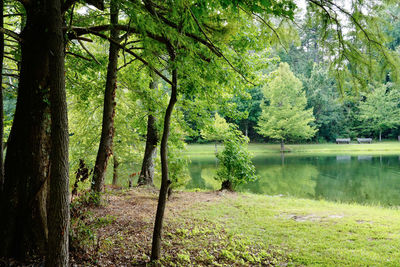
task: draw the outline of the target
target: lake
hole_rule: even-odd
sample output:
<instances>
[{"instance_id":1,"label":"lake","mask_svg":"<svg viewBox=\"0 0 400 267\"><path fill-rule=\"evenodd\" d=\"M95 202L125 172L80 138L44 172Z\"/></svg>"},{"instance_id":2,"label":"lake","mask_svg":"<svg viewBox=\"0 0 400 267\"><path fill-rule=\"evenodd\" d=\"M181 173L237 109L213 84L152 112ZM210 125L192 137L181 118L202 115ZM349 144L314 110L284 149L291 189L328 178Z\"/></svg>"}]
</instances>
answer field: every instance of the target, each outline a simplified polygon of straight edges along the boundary
<instances>
[{"instance_id":1,"label":"lake","mask_svg":"<svg viewBox=\"0 0 400 267\"><path fill-rule=\"evenodd\" d=\"M356 155L298 155L289 152L284 158L279 154L259 155L253 158L259 180L238 187L237 191L271 195L281 195L348 203L375 204L386 206L400 206L400 156L386 155L382 156ZM217 163L215 156L198 158L192 157L189 168L191 179L186 186L187 189L199 188L213 190L220 188L220 183L212 178L216 175Z\"/></svg>"}]
</instances>

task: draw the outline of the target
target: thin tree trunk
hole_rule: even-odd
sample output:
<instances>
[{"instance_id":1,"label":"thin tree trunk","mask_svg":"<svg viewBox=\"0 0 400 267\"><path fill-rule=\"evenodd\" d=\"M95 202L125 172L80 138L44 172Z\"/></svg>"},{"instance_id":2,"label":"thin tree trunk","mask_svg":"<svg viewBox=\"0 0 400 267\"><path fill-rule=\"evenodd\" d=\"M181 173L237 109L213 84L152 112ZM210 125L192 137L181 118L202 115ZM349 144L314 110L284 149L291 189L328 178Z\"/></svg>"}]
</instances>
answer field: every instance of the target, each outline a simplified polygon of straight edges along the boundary
<instances>
[{"instance_id":1,"label":"thin tree trunk","mask_svg":"<svg viewBox=\"0 0 400 267\"><path fill-rule=\"evenodd\" d=\"M116 104L115 100L115 96L117 84L117 70L119 47L115 44L110 42L109 55L109 59L107 71L107 77L104 98L104 102L101 137L93 174L92 190L96 192L102 192L104 189L104 183L108 160L112 152L112 147L114 132L114 124L115 108ZM112 0L110 4L110 17L112 25L118 25L118 7L115 0ZM110 37L116 41L119 37L119 31L113 27L110 32Z\"/></svg>"},{"instance_id":2,"label":"thin tree trunk","mask_svg":"<svg viewBox=\"0 0 400 267\"><path fill-rule=\"evenodd\" d=\"M177 67L173 65L172 76L171 97L165 114L164 121L164 126L160 149L161 159L162 178L155 221L152 244L151 261L160 259L162 227L168 189L171 184L168 175L168 161L167 148L168 140L170 129L170 121L174 106L177 101ZM169 45L168 50L169 48L170 59L172 63L175 61L175 53Z\"/></svg>"},{"instance_id":3,"label":"thin tree trunk","mask_svg":"<svg viewBox=\"0 0 400 267\"><path fill-rule=\"evenodd\" d=\"M382 136L381 138L382 134L382 132L383 131L379 130L379 142L383 141L382 140Z\"/></svg>"},{"instance_id":4,"label":"thin tree trunk","mask_svg":"<svg viewBox=\"0 0 400 267\"><path fill-rule=\"evenodd\" d=\"M47 48L48 32L47 21L48 17L44 1L31 1L25 8L27 16L25 26L21 33L21 37L24 41L21 45L21 67L16 108L12 127L8 141L6 158L4 163L5 173L0 212L1 216L0 225L0 256L13 257L22 260L32 256L43 256L46 250L47 242L47 178L49 173L50 129L50 121L48 99L49 52Z\"/></svg>"},{"instance_id":5,"label":"thin tree trunk","mask_svg":"<svg viewBox=\"0 0 400 267\"><path fill-rule=\"evenodd\" d=\"M51 169L49 207L48 216L48 226L49 232L46 265L50 267L57 266L68 266L69 253L68 252L69 220L69 173L68 150L68 123L64 71L64 42L62 26L61 0L47 0L48 7L49 23L48 27L49 37L49 66L51 70L49 77L50 90L51 128L51 156L50 154Z\"/></svg>"},{"instance_id":6,"label":"thin tree trunk","mask_svg":"<svg viewBox=\"0 0 400 267\"><path fill-rule=\"evenodd\" d=\"M118 179L118 170L119 162L117 157L115 153L115 150L113 153L113 176L112 185L117 185Z\"/></svg>"},{"instance_id":7,"label":"thin tree trunk","mask_svg":"<svg viewBox=\"0 0 400 267\"><path fill-rule=\"evenodd\" d=\"M4 34L0 32L0 195L1 197L3 187L4 175L4 167L3 144L4 122L3 94L2 77L3 64L4 54ZM0 28L4 28L4 0L0 0Z\"/></svg>"},{"instance_id":8,"label":"thin tree trunk","mask_svg":"<svg viewBox=\"0 0 400 267\"><path fill-rule=\"evenodd\" d=\"M281 149L280 147L282 153L283 151L284 153L284 141L282 138L281 143Z\"/></svg>"},{"instance_id":9,"label":"thin tree trunk","mask_svg":"<svg viewBox=\"0 0 400 267\"><path fill-rule=\"evenodd\" d=\"M234 191L233 189L233 185L231 181L230 180L226 180L222 182L221 187L221 191L223 190Z\"/></svg>"},{"instance_id":10,"label":"thin tree trunk","mask_svg":"<svg viewBox=\"0 0 400 267\"><path fill-rule=\"evenodd\" d=\"M156 118L150 113L148 116L146 142L145 151L143 159L141 171L138 180L138 186L145 185L149 185L153 186L154 170L154 159L156 155L157 146L158 140L158 135L156 125ZM157 80L155 75L151 73L152 79L150 85L150 89L156 90L157 86ZM155 110L150 110L151 112Z\"/></svg>"}]
</instances>

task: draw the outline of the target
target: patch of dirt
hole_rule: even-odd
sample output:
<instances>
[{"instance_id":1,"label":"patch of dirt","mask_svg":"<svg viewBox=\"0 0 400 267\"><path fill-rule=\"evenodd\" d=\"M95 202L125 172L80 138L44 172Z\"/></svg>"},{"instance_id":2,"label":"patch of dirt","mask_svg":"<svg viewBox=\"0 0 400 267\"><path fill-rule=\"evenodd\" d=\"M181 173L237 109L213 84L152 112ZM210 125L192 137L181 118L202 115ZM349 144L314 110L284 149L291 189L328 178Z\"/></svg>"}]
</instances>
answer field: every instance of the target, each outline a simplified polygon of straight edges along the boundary
<instances>
[{"instance_id":1,"label":"patch of dirt","mask_svg":"<svg viewBox=\"0 0 400 267\"><path fill-rule=\"evenodd\" d=\"M292 219L298 222L304 222L308 221L317 222L324 222L330 219L339 219L344 217L344 215L333 214L331 215L324 215L322 216L314 214L301 215L297 214L282 214L282 215L278 217L283 217L288 219Z\"/></svg>"},{"instance_id":2,"label":"patch of dirt","mask_svg":"<svg viewBox=\"0 0 400 267\"><path fill-rule=\"evenodd\" d=\"M149 260L153 230L158 198L158 190L150 188L136 188L126 191L110 191L104 195L104 205L99 207L89 207L82 213L83 215L76 221L72 220L73 235L76 241L74 246L71 249L70 265L77 266L144 266ZM166 233L174 230L177 226L173 220L180 213L185 210L189 209L194 205L204 202L213 202L218 201L223 198L226 194L235 195L235 193L225 192L174 192L171 197L166 206L163 232ZM167 248L163 243L163 249Z\"/></svg>"}]
</instances>

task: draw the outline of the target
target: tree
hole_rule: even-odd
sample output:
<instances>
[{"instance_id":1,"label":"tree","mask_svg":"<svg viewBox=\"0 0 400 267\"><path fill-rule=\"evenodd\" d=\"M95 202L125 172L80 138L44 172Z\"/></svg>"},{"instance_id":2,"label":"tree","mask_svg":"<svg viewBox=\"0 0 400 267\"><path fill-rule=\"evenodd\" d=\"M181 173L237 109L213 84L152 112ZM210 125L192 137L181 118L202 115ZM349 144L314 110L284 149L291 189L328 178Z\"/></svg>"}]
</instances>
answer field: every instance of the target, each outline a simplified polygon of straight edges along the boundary
<instances>
[{"instance_id":1,"label":"tree","mask_svg":"<svg viewBox=\"0 0 400 267\"><path fill-rule=\"evenodd\" d=\"M142 164L140 175L138 179L138 185L149 185L153 186L154 172L154 159L156 155L158 139L158 132L156 122L156 118L154 114L156 108L151 107L148 114L147 119L147 127L146 140L145 151ZM151 72L152 81L150 83L149 89L156 90L158 85L157 80L158 82L157 76Z\"/></svg>"},{"instance_id":2,"label":"tree","mask_svg":"<svg viewBox=\"0 0 400 267\"><path fill-rule=\"evenodd\" d=\"M5 42L4 41L4 34L0 32L0 197L3 187L4 176L3 151L3 147L4 125L4 117L3 96L3 74L2 76L3 71L4 47ZM0 0L0 28L4 28L4 0Z\"/></svg>"},{"instance_id":3,"label":"tree","mask_svg":"<svg viewBox=\"0 0 400 267\"><path fill-rule=\"evenodd\" d=\"M64 113L52 114L50 104L53 100L61 104L62 98L64 69L61 65L59 55L64 56L63 50L59 50L59 40L63 46L64 42L61 23L64 14L75 1L69 1L63 4L53 1L22 1L24 18L23 28L20 34L4 31L19 43L21 52L17 104L10 134L7 144L7 152L4 167L4 179L3 190L0 201L0 213L2 214L0 238L0 255L24 260L34 257L42 257L49 253L47 246L48 242L56 246L51 248L56 249L67 246L65 235L60 243L57 239L67 228L62 228L60 233L59 223L67 224L65 214L68 209L68 200L62 201L68 191L64 189L68 182L65 178L67 152L64 148L65 143L50 137L52 127L50 117L54 117L59 128L53 132L56 138L64 138L65 128ZM61 165L55 167L55 173L50 176L54 178L49 190L50 168L50 157L53 163ZM52 240L48 239L48 230L57 228ZM52 156L50 154L51 144L57 144ZM47 210L49 198L54 200ZM51 67L56 68L55 73L51 73ZM50 93L50 86L54 93ZM64 110L61 105L59 109Z\"/></svg>"},{"instance_id":4,"label":"tree","mask_svg":"<svg viewBox=\"0 0 400 267\"><path fill-rule=\"evenodd\" d=\"M242 133L235 129L231 127L230 132L224 142L224 150L217 155L218 161L219 159L216 179L222 181L221 190L225 189L231 191L233 191L236 186L242 184L252 181L256 180L255 168L251 160L251 156L247 149L248 138L242 135Z\"/></svg>"},{"instance_id":5,"label":"tree","mask_svg":"<svg viewBox=\"0 0 400 267\"><path fill-rule=\"evenodd\" d=\"M21 44L21 69L19 75L18 95L16 109L12 127L8 141L5 162L5 171L4 188L1 201L1 213L3 218L0 223L3 230L0 234L0 255L21 259L25 259L31 255L42 255L46 254L47 234L47 217L46 196L48 187L50 140L50 108L48 104L49 92L49 57L47 20L49 16L45 2L36 1L31 3L24 2L27 22L20 35L23 40Z\"/></svg>"},{"instance_id":6,"label":"tree","mask_svg":"<svg viewBox=\"0 0 400 267\"><path fill-rule=\"evenodd\" d=\"M281 141L281 151L284 151L284 142L289 139L292 140L306 139L312 137L317 130L309 125L314 119L311 109L306 109L307 101L305 94L303 90L301 81L295 77L287 63L281 63L276 71L271 74L272 80L266 84L263 89L263 93L265 98L265 102L261 104L262 112L258 124L258 130L260 134Z\"/></svg>"},{"instance_id":7,"label":"tree","mask_svg":"<svg viewBox=\"0 0 400 267\"><path fill-rule=\"evenodd\" d=\"M400 111L399 107L400 97L400 92L396 88L392 88L387 84L381 84L373 87L371 92L367 94L362 94L366 99L359 104L359 118L362 122L362 126L365 128L378 133L380 142L382 139L382 132L387 129L391 129L400 125Z\"/></svg>"},{"instance_id":8,"label":"tree","mask_svg":"<svg viewBox=\"0 0 400 267\"><path fill-rule=\"evenodd\" d=\"M50 99L51 123L51 148L50 161L51 165L49 202L48 215L48 240L47 249L46 266L68 266L69 258L69 245L68 241L69 233L69 178L68 145L68 121L66 95L65 87L64 52L64 44L63 23L61 7L63 2L59 0L46 1L46 9L48 13L48 39L49 67L51 71L49 75Z\"/></svg>"},{"instance_id":9,"label":"tree","mask_svg":"<svg viewBox=\"0 0 400 267\"><path fill-rule=\"evenodd\" d=\"M308 106L313 108L313 112L315 119L314 123L318 131L316 134L316 141L318 142L321 140L333 141L337 138L346 133L346 123L344 111L344 99L341 101L338 89L335 80L330 76L326 65L318 64L320 65L314 64L311 74L309 78L305 78L303 83L305 88L307 98Z\"/></svg>"},{"instance_id":10,"label":"tree","mask_svg":"<svg viewBox=\"0 0 400 267\"><path fill-rule=\"evenodd\" d=\"M214 141L215 141L215 153L218 153L217 146L217 142L221 142L229 138L230 127L231 127L229 123L225 122L227 121L217 113L216 113L214 117L213 123L211 125L207 125L204 129L201 130L201 135L205 140Z\"/></svg>"},{"instance_id":11,"label":"tree","mask_svg":"<svg viewBox=\"0 0 400 267\"><path fill-rule=\"evenodd\" d=\"M117 76L118 60L119 46L112 42L110 42L109 53L109 60L107 70L107 77L104 95L103 117L102 122L102 129L99 147L94 168L93 175L92 190L98 193L104 191L104 185L105 175L109 158L112 153L112 147L114 135L114 120L116 103L115 99L117 84ZM119 30L115 27L118 23L118 5L115 0L110 1L110 18L111 24L110 37L114 40L119 40Z\"/></svg>"}]
</instances>

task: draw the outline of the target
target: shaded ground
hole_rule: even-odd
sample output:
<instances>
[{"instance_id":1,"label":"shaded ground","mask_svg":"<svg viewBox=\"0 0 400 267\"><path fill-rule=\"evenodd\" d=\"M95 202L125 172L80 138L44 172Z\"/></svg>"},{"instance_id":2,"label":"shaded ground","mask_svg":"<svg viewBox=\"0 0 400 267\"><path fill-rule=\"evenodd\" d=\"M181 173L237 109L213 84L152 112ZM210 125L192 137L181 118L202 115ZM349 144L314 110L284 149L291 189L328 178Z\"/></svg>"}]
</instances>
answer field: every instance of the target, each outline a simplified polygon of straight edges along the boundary
<instances>
[{"instance_id":1,"label":"shaded ground","mask_svg":"<svg viewBox=\"0 0 400 267\"><path fill-rule=\"evenodd\" d=\"M149 262L154 218L157 203L158 193L155 189L141 188L127 191L116 191L108 192L105 196L105 204L101 207L86 207L77 203L74 208L72 221L71 256L71 264L81 266L143 266ZM210 192L178 192L173 195L167 205L163 236L162 252L163 258L160 263L167 266L192 266L227 265L231 266L254 265L269 265L287 261L282 256L263 249L241 237L235 237L225 231L223 225L213 223L203 218L193 219L190 214L190 210L198 206L202 206L208 202L216 203L225 198L235 199L236 195L232 193Z\"/></svg>"}]
</instances>

